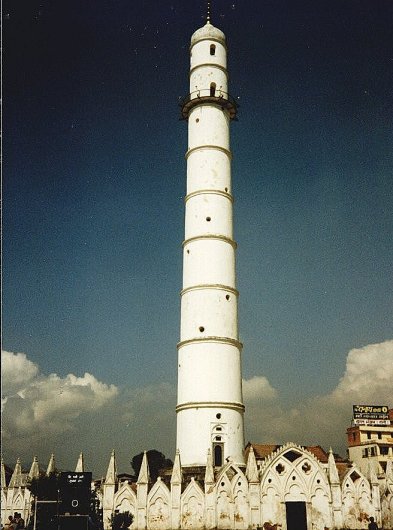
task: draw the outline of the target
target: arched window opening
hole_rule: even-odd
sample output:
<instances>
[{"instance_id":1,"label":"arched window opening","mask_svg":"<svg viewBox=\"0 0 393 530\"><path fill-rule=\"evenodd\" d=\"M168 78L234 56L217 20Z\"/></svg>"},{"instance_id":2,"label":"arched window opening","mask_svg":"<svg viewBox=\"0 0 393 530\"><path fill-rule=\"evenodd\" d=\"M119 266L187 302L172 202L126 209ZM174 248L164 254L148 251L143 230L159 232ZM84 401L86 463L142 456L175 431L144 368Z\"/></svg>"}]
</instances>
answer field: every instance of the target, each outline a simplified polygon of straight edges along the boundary
<instances>
[{"instance_id":1,"label":"arched window opening","mask_svg":"<svg viewBox=\"0 0 393 530\"><path fill-rule=\"evenodd\" d=\"M214 466L222 466L223 454L223 446L220 444L214 444Z\"/></svg>"},{"instance_id":2,"label":"arched window opening","mask_svg":"<svg viewBox=\"0 0 393 530\"><path fill-rule=\"evenodd\" d=\"M210 55L213 56L215 55L216 46L213 44L211 44L210 47Z\"/></svg>"},{"instance_id":3,"label":"arched window opening","mask_svg":"<svg viewBox=\"0 0 393 530\"><path fill-rule=\"evenodd\" d=\"M211 83L210 86L210 95L211 97L215 97L216 85L216 83Z\"/></svg>"}]
</instances>

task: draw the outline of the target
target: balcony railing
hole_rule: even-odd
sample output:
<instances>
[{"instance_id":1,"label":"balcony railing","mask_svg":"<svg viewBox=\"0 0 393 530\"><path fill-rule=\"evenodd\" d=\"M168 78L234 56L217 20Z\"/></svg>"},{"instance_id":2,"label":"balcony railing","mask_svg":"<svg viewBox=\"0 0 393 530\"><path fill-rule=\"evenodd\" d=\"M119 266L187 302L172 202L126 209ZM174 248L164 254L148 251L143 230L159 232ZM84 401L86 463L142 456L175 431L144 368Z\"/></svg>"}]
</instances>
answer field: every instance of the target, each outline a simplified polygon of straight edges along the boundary
<instances>
[{"instance_id":1,"label":"balcony railing","mask_svg":"<svg viewBox=\"0 0 393 530\"><path fill-rule=\"evenodd\" d=\"M179 99L179 105L181 108L181 119L188 119L191 109L200 104L213 103L228 111L230 119L237 120L237 110L239 105L233 97L227 93L219 89L211 89L201 89L193 92L184 97Z\"/></svg>"}]
</instances>

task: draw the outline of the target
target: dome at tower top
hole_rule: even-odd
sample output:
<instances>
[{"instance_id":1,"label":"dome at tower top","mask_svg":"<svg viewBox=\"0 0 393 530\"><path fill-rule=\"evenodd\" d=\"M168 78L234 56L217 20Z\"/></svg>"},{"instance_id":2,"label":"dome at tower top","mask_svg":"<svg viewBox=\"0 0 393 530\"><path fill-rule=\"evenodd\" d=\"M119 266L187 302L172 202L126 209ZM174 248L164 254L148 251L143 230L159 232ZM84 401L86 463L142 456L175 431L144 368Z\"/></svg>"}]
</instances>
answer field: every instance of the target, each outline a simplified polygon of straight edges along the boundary
<instances>
[{"instance_id":1,"label":"dome at tower top","mask_svg":"<svg viewBox=\"0 0 393 530\"><path fill-rule=\"evenodd\" d=\"M225 36L223 32L208 22L204 26L195 31L191 38L191 46L195 45L198 42L202 40L213 40L218 41L225 46Z\"/></svg>"}]
</instances>

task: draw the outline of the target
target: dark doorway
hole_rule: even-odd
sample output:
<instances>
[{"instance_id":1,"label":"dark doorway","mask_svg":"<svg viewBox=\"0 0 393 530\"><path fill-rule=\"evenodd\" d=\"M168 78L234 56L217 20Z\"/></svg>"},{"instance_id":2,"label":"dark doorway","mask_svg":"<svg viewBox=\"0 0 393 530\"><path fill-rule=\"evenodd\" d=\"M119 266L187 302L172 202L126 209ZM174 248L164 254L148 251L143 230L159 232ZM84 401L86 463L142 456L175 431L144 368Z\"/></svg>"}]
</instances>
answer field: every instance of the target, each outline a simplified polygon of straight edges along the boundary
<instances>
[{"instance_id":1,"label":"dark doorway","mask_svg":"<svg viewBox=\"0 0 393 530\"><path fill-rule=\"evenodd\" d=\"M307 530L307 525L306 506L305 502L286 502L286 512L287 530Z\"/></svg>"}]
</instances>

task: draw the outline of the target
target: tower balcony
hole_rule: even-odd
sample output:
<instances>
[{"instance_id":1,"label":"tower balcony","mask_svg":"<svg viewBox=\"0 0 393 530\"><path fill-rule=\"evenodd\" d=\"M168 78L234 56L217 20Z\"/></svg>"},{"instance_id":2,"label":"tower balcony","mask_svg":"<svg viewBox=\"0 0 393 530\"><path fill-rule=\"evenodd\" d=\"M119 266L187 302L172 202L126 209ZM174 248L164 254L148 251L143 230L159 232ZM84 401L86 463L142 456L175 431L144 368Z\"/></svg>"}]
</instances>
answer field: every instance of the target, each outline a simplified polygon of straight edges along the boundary
<instances>
[{"instance_id":1,"label":"tower balcony","mask_svg":"<svg viewBox=\"0 0 393 530\"><path fill-rule=\"evenodd\" d=\"M195 107L202 104L209 104L211 103L220 106L223 110L227 110L231 120L237 120L237 110L239 105L233 97L227 93L221 90L217 90L212 88L200 89L189 94L179 100L179 105L181 108L181 119L187 120L189 116L190 111Z\"/></svg>"}]
</instances>

